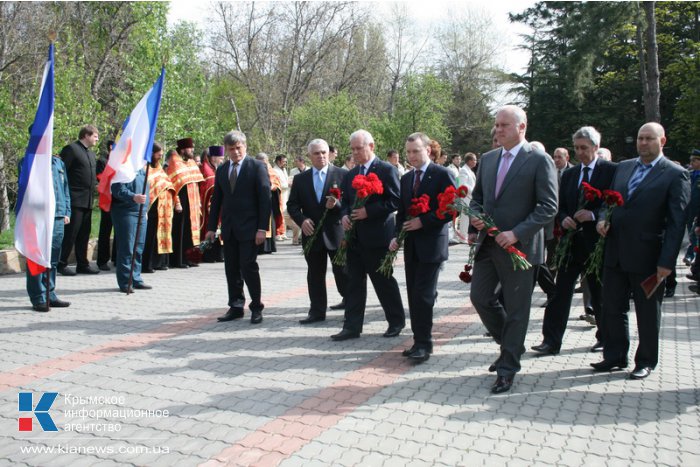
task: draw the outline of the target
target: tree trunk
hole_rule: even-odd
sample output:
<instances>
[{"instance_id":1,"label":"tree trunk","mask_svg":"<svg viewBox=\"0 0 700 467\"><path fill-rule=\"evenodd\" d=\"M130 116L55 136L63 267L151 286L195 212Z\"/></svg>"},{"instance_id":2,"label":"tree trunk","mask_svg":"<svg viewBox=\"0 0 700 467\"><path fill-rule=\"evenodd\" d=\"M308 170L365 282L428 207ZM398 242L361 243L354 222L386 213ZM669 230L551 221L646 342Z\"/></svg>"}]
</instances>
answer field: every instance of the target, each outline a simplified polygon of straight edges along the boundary
<instances>
[{"instance_id":1,"label":"tree trunk","mask_svg":"<svg viewBox=\"0 0 700 467\"><path fill-rule=\"evenodd\" d=\"M2 232L10 229L10 209L7 188L7 180L4 161L4 155L2 151L0 151L0 232Z\"/></svg>"},{"instance_id":2,"label":"tree trunk","mask_svg":"<svg viewBox=\"0 0 700 467\"><path fill-rule=\"evenodd\" d=\"M656 34L656 23L654 10L655 2L651 1L644 1L643 6L645 13L647 25L645 34L646 38L646 75L647 85L645 89L644 101L645 107L645 116L647 122L660 122L661 118L660 113L660 76L658 60L658 46Z\"/></svg>"}]
</instances>

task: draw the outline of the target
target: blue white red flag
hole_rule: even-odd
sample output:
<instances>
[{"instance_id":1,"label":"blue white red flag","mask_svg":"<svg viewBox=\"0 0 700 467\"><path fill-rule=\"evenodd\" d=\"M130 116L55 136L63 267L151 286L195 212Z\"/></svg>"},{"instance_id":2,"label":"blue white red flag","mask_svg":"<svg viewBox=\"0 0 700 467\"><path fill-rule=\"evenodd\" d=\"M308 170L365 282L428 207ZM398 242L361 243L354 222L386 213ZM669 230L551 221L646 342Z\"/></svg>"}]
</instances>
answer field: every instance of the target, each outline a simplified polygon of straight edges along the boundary
<instances>
[{"instance_id":1,"label":"blue white red flag","mask_svg":"<svg viewBox=\"0 0 700 467\"><path fill-rule=\"evenodd\" d=\"M150 90L146 93L136 106L123 125L115 145L110 154L108 162L100 177L98 187L100 208L106 211L110 210L112 201L111 188L111 183L128 183L134 180L137 172L143 168L147 162L151 162L152 149L157 123L165 74L166 69L162 68L161 75Z\"/></svg>"},{"instance_id":2,"label":"blue white red flag","mask_svg":"<svg viewBox=\"0 0 700 467\"><path fill-rule=\"evenodd\" d=\"M51 267L51 250L56 204L53 185L52 166L53 125L54 107L54 47L51 43L47 61L44 70L38 106L30 133L30 139L20 169L18 196L16 205L15 242L15 247L19 253L26 257L28 269L32 275L37 275Z\"/></svg>"}]
</instances>

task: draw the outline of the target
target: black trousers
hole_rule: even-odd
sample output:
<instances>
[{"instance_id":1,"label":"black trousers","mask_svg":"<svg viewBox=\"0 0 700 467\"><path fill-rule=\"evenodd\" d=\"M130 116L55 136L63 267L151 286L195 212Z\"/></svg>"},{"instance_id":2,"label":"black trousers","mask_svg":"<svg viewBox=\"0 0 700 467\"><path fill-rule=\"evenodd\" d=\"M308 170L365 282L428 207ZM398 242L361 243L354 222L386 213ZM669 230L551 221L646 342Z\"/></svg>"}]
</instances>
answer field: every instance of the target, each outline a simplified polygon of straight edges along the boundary
<instances>
[{"instance_id":1,"label":"black trousers","mask_svg":"<svg viewBox=\"0 0 700 467\"><path fill-rule=\"evenodd\" d=\"M363 248L356 246L352 246L348 249L347 256L348 281L344 328L352 332L361 333L363 327L367 294L367 276L369 276L384 312L386 320L390 326L405 327L405 313L397 281L393 276L388 278L377 270L383 258L387 252L387 248Z\"/></svg>"},{"instance_id":2,"label":"black trousers","mask_svg":"<svg viewBox=\"0 0 700 467\"><path fill-rule=\"evenodd\" d=\"M251 311L261 311L264 307L261 301L261 283L257 258L257 246L254 240L239 241L232 237L224 240L224 248L225 268L228 290L228 307L244 309L245 297L243 289L244 281L251 299L249 307Z\"/></svg>"},{"instance_id":3,"label":"black trousers","mask_svg":"<svg viewBox=\"0 0 700 467\"><path fill-rule=\"evenodd\" d=\"M411 326L414 337L415 346L428 349L432 349L433 310L437 293L437 284L441 263L423 263L406 261L405 266L405 272L408 296L408 302Z\"/></svg>"},{"instance_id":4,"label":"black trousers","mask_svg":"<svg viewBox=\"0 0 700 467\"><path fill-rule=\"evenodd\" d=\"M74 247L77 266L81 268L89 266L89 261L87 257L87 252L89 239L91 228L91 216L92 210L89 208L79 208L71 205L71 216L70 223L65 226L65 231L61 249L61 256L58 265L59 270L67 265L68 258Z\"/></svg>"},{"instance_id":5,"label":"black trousers","mask_svg":"<svg viewBox=\"0 0 700 467\"><path fill-rule=\"evenodd\" d=\"M639 338L638 348L634 358L637 366L655 368L658 362L659 335L661 316L661 308L664 292L663 284L658 287L655 293L651 298L647 299L640 285L649 275L629 273L615 267L604 267L602 292L603 296L604 340L605 344L604 351L605 360L613 361L622 360L626 361L630 345L628 322L629 301L630 291L632 292L636 315Z\"/></svg>"},{"instance_id":6,"label":"black trousers","mask_svg":"<svg viewBox=\"0 0 700 467\"><path fill-rule=\"evenodd\" d=\"M191 230L190 211L189 200L187 190L187 186L184 186L178 194L182 208L182 212L175 211L173 217L172 233L173 251L170 255L170 267L182 267L188 263L185 256L185 251L193 246Z\"/></svg>"},{"instance_id":7,"label":"black trousers","mask_svg":"<svg viewBox=\"0 0 700 467\"><path fill-rule=\"evenodd\" d=\"M336 287L338 292L342 297L346 298L347 276L343 267L332 264L332 262L338 250L328 250L323 244L319 249L316 245L305 257L308 266L307 273L307 285L309 293L310 303L309 315L317 317L325 317L328 304L326 282L326 276L328 259L330 259ZM316 241L322 244L324 239L320 238Z\"/></svg>"},{"instance_id":8,"label":"black trousers","mask_svg":"<svg viewBox=\"0 0 700 467\"><path fill-rule=\"evenodd\" d=\"M567 264L558 271L554 296L552 300L545 309L542 330L544 342L555 348L560 348L569 318L572 300L577 281L584 269L584 262L578 260L572 256ZM603 324L602 308L601 285L594 275L587 275L586 279L591 297L591 305L593 309L598 329L595 337L603 343L603 336L601 331Z\"/></svg>"},{"instance_id":9,"label":"black trousers","mask_svg":"<svg viewBox=\"0 0 700 467\"><path fill-rule=\"evenodd\" d=\"M113 228L111 213L100 209L100 222L97 249L97 262L98 266L107 264L111 258L112 264L115 264L116 252L116 237L111 243L111 250L110 247L110 239Z\"/></svg>"}]
</instances>

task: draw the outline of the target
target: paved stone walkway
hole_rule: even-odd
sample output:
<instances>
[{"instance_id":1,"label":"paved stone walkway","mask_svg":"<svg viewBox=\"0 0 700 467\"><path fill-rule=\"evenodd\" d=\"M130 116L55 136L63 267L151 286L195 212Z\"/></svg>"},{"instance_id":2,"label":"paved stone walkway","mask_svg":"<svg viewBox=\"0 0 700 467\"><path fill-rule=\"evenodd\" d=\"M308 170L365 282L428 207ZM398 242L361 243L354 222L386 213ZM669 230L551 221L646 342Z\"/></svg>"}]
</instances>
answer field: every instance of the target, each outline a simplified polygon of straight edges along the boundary
<instances>
[{"instance_id":1,"label":"paved stone walkway","mask_svg":"<svg viewBox=\"0 0 700 467\"><path fill-rule=\"evenodd\" d=\"M686 267L678 267L679 284L676 296L664 304L660 365L646 381L628 381L626 372L594 374L587 365L601 356L587 352L594 339L593 327L577 319L582 310L578 294L561 355L538 358L528 351L511 393L495 396L488 391L495 377L486 370L496 356L496 345L483 335L484 330L468 299L468 286L457 279L467 252L464 246L451 247L451 258L442 274L435 320L436 351L428 363L411 366L399 352L411 344L410 330L391 340L381 336L386 327L376 296L370 291L366 326L361 339L335 343L328 338L342 327L342 311L329 312L327 322L306 326L297 324L309 309L305 283L306 268L299 248L282 242L276 255L259 257L263 280L264 322L254 327L247 319L221 324L214 319L227 309L223 264L206 264L196 269L161 272L144 277L155 289L126 296L118 292L114 275L58 277L59 295L73 306L44 314L30 311L22 274L0 277L0 465L65 466L133 465L180 466L204 465L309 466L502 465L700 465L700 307L698 298L687 290ZM33 407L44 393L59 393L48 413L60 431L43 432L35 415L18 411L18 392L33 392ZM540 342L543 294L536 289L526 346ZM19 431L19 418L32 418L32 431ZM399 263L396 274L404 294L403 266ZM329 303L340 301L331 285ZM636 337L634 313L629 321Z\"/></svg>"}]
</instances>

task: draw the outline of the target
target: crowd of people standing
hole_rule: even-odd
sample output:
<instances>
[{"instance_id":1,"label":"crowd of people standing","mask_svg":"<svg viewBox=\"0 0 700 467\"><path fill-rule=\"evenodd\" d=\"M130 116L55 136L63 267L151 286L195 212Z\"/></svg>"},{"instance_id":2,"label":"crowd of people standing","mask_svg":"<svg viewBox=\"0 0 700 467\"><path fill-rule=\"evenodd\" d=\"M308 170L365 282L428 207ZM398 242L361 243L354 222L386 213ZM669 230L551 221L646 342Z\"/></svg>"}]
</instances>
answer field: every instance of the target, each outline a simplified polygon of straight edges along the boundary
<instances>
[{"instance_id":1,"label":"crowd of people standing","mask_svg":"<svg viewBox=\"0 0 700 467\"><path fill-rule=\"evenodd\" d=\"M209 146L196 161L192 138L182 138L164 159L162 146L154 145L151 164L130 183L112 183L113 205L109 216L114 227L116 277L121 292L150 288L141 274L167 269L196 267L200 261L224 262L229 308L218 320L224 322L242 319L247 300L252 325L262 322L264 305L257 255L275 251L275 242L288 241L287 230L292 230L292 242L304 250L310 306L302 326L324 321L329 307L325 276L329 260L341 302L329 308L345 310L342 329L330 337L337 342L362 336L369 277L385 314L387 338L398 336L407 324L403 300L393 269L383 267L387 255L403 247L409 318L415 344L402 354L415 364L427 361L433 353L432 320L442 263L448 260L450 243L469 243L473 249L470 300L500 351L489 371L497 373L491 392L508 392L520 367L536 281L547 295L540 344L532 347L538 356L556 355L561 351L576 285L583 279L585 308L598 332L590 351L603 351L603 360L591 364L595 372L627 368L630 342L626 316L633 301L640 339L630 379L648 378L658 362L662 299L670 297L667 284L675 274L676 260L686 231L692 243L700 230L695 199L700 189L700 151L692 157L690 171L664 157L665 129L657 123L646 123L638 130L636 158L616 163L601 145L601 135L594 127L584 126L573 132L572 143L578 164L572 166L568 150L556 147L551 157L541 143L526 141L527 115L517 106L505 106L497 111L492 132L492 149L483 154L448 155L423 132L407 136L403 150L409 167L401 165L399 151L388 151L386 161L376 156L373 135L361 129L349 136L350 155L343 165L332 163L338 152L320 137L307 145L309 167L304 156L294 158L295 168L287 172L287 156L277 155L271 164L266 154L248 155L246 134L234 130L224 136L222 146ZM61 208L56 211L66 228L56 266L61 275L94 274L107 269L109 236L99 238L98 269L91 266L86 255L98 163L90 148L98 143L98 131L88 124L55 161L55 188ZM458 187L470 209L443 216L439 199L452 187ZM588 202L583 195L588 188L617 193L621 201L614 211L606 208L604 196ZM605 248L599 269L593 272L586 263L604 237ZM38 297L39 286L28 277L28 291L37 312L49 309ZM570 244L565 260L555 264L553 257L565 237ZM532 268L514 267L512 251L520 252ZM54 295L55 270L51 274L51 306L69 306ZM689 266L697 260L693 242L683 258ZM67 259L75 248L76 270L68 268ZM424 200L423 210L415 212L417 200ZM364 182L381 188L368 192Z\"/></svg>"}]
</instances>

